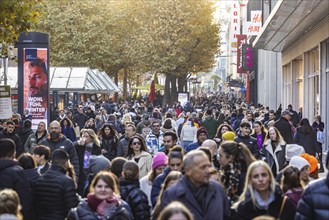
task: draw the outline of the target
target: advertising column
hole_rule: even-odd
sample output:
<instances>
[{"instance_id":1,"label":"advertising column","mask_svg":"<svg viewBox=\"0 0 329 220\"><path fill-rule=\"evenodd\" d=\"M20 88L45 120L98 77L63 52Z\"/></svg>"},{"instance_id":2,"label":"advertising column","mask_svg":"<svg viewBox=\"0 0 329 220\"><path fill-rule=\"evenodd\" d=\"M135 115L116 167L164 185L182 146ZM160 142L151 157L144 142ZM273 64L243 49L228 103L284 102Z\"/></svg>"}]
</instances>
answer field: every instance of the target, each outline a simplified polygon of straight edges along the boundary
<instances>
[{"instance_id":1,"label":"advertising column","mask_svg":"<svg viewBox=\"0 0 329 220\"><path fill-rule=\"evenodd\" d=\"M34 32L30 32L28 33L22 33L19 38L19 41L16 45L18 48L18 111L21 115L24 111L28 111L32 118L32 129L36 129L39 122L44 122L47 126L49 122L50 109L49 104L49 34Z\"/></svg>"}]
</instances>

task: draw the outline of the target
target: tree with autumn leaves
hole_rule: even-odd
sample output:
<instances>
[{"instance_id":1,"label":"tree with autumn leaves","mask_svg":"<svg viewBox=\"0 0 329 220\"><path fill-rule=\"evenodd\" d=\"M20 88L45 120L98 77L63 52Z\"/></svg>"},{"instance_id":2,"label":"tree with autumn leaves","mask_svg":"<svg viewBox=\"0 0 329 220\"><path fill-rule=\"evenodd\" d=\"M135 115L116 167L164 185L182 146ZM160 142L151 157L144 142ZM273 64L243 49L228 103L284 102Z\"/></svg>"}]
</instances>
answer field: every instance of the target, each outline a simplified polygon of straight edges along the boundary
<instances>
[{"instance_id":1,"label":"tree with autumn leaves","mask_svg":"<svg viewBox=\"0 0 329 220\"><path fill-rule=\"evenodd\" d=\"M28 31L38 21L40 14L44 11L43 4L43 0L0 0L0 43L1 47L0 52L0 56L6 56L8 52L8 47L16 42L20 33Z\"/></svg>"},{"instance_id":2,"label":"tree with autumn leaves","mask_svg":"<svg viewBox=\"0 0 329 220\"><path fill-rule=\"evenodd\" d=\"M123 96L127 95L127 81L140 85L141 76L146 72L166 74L166 79L164 103L171 103L177 99L177 91L183 91L186 87L187 77L201 71L205 72L211 69L215 61L215 56L218 52L219 44L219 24L213 20L214 6L214 0L197 1L193 0L127 0L113 1L103 0L85 1L57 0L55 1L45 1L46 12L34 31L50 32L51 64L57 66L61 65L70 66L89 66L100 69L115 77L116 81L123 80Z\"/></svg>"}]
</instances>

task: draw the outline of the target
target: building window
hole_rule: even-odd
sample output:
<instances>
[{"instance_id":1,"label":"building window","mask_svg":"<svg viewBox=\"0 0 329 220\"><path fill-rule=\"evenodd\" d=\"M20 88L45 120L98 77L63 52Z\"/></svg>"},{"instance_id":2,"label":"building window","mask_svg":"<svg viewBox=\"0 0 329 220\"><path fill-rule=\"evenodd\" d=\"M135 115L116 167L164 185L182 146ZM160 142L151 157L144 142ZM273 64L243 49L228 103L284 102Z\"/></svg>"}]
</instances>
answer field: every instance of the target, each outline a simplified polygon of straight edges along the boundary
<instances>
[{"instance_id":1,"label":"building window","mask_svg":"<svg viewBox=\"0 0 329 220\"><path fill-rule=\"evenodd\" d=\"M319 114L320 95L319 78L319 72L320 68L319 63L319 49L318 47L306 53L306 63L305 70L307 71L308 81L308 97L309 115L313 116L314 115Z\"/></svg>"}]
</instances>

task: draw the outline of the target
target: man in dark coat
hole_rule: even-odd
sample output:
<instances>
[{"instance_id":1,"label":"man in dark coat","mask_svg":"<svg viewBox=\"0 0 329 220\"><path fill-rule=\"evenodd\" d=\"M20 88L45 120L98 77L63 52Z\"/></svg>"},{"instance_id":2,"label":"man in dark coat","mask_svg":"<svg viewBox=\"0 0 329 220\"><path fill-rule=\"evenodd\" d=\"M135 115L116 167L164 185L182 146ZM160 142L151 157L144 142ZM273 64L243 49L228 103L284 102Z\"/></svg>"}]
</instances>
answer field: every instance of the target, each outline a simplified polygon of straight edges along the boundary
<instances>
[{"instance_id":1,"label":"man in dark coat","mask_svg":"<svg viewBox=\"0 0 329 220\"><path fill-rule=\"evenodd\" d=\"M69 156L66 151L60 149L56 149L52 154L51 158L52 164L49 171L48 171L38 179L34 187L35 201L36 207L37 219L42 220L53 220L65 219L70 209L77 206L79 201L76 195L75 184L73 180L68 176L66 174L70 166L69 160Z\"/></svg>"},{"instance_id":2,"label":"man in dark coat","mask_svg":"<svg viewBox=\"0 0 329 220\"><path fill-rule=\"evenodd\" d=\"M184 159L184 163L185 175L173 186L164 191L161 202L161 207L162 209L173 201L178 201L184 204L194 216L194 219L203 220L215 219L220 220L227 219L230 214L230 205L222 186L218 183L210 180L210 176L209 169L211 165L207 156L201 151L196 150L188 153Z\"/></svg>"},{"instance_id":3,"label":"man in dark coat","mask_svg":"<svg viewBox=\"0 0 329 220\"><path fill-rule=\"evenodd\" d=\"M246 122L242 122L240 126L240 132L239 132L237 137L233 140L238 143L241 142L246 145L255 158L258 159L259 157L259 152L256 138L250 136L251 130L251 128L250 123Z\"/></svg>"},{"instance_id":4,"label":"man in dark coat","mask_svg":"<svg viewBox=\"0 0 329 220\"><path fill-rule=\"evenodd\" d=\"M291 120L291 114L289 110L284 110L281 115L281 118L275 122L274 127L276 127L279 131L284 140L287 144L293 144L293 136L290 123L289 122L290 118Z\"/></svg>"},{"instance_id":5,"label":"man in dark coat","mask_svg":"<svg viewBox=\"0 0 329 220\"><path fill-rule=\"evenodd\" d=\"M0 139L7 138L8 138L14 141L16 148L16 153L15 157L18 158L19 155L23 153L24 149L23 150L22 144L20 138L16 133L15 128L15 123L12 121L10 120L6 122L7 125L5 129L4 130L0 132Z\"/></svg>"},{"instance_id":6,"label":"man in dark coat","mask_svg":"<svg viewBox=\"0 0 329 220\"><path fill-rule=\"evenodd\" d=\"M19 134L18 134L20 138L22 145L23 146L24 146L27 140L32 133L33 135L32 124L31 120L27 119L24 122L23 128Z\"/></svg>"},{"instance_id":7,"label":"man in dark coat","mask_svg":"<svg viewBox=\"0 0 329 220\"><path fill-rule=\"evenodd\" d=\"M60 125L58 121L54 121L50 123L49 130L49 135L46 139L41 141L38 145L44 145L49 147L52 154L56 149L62 149L66 151L69 155L70 159L70 161L74 167L75 172L76 176L76 180L78 183L79 168L79 164L76 150L72 142L68 139L62 134L61 133L61 129Z\"/></svg>"},{"instance_id":8,"label":"man in dark coat","mask_svg":"<svg viewBox=\"0 0 329 220\"><path fill-rule=\"evenodd\" d=\"M88 116L87 115L83 113L83 108L81 107L78 108L78 113L74 115L73 120L74 127L75 126L79 126L80 130L83 128L84 128L85 124L88 119Z\"/></svg>"},{"instance_id":9,"label":"man in dark coat","mask_svg":"<svg viewBox=\"0 0 329 220\"><path fill-rule=\"evenodd\" d=\"M4 138L0 140L0 189L9 188L15 190L19 196L22 207L22 212L25 219L31 219L32 205L32 195L26 175L23 169L19 166L17 162L13 160L15 153L15 143L10 139Z\"/></svg>"},{"instance_id":10,"label":"man in dark coat","mask_svg":"<svg viewBox=\"0 0 329 220\"><path fill-rule=\"evenodd\" d=\"M326 177L315 181L310 183L310 184L305 190L302 197L297 206L297 211L295 219L297 220L318 219L328 219L329 213L328 205L329 195L329 172ZM326 165L329 170L329 151L327 154Z\"/></svg>"}]
</instances>

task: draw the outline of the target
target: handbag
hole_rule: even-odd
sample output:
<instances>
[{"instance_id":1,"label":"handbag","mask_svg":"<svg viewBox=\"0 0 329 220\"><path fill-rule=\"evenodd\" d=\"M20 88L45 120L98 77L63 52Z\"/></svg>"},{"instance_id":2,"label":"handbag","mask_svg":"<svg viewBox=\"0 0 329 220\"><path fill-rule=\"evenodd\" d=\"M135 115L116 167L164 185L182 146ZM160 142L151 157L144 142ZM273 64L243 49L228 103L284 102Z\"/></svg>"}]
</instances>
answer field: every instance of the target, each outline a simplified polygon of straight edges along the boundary
<instances>
[{"instance_id":1,"label":"handbag","mask_svg":"<svg viewBox=\"0 0 329 220\"><path fill-rule=\"evenodd\" d=\"M320 131L317 131L317 142L321 143L322 145L324 142L324 132Z\"/></svg>"},{"instance_id":2,"label":"handbag","mask_svg":"<svg viewBox=\"0 0 329 220\"><path fill-rule=\"evenodd\" d=\"M74 131L76 135L77 138L81 137L80 136L80 128L81 127L77 126L75 128L74 126Z\"/></svg>"},{"instance_id":3,"label":"handbag","mask_svg":"<svg viewBox=\"0 0 329 220\"><path fill-rule=\"evenodd\" d=\"M282 215L283 209L285 205L287 198L287 196L284 196L281 206L280 211L278 217L279 220L281 216Z\"/></svg>"}]
</instances>

